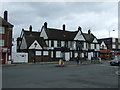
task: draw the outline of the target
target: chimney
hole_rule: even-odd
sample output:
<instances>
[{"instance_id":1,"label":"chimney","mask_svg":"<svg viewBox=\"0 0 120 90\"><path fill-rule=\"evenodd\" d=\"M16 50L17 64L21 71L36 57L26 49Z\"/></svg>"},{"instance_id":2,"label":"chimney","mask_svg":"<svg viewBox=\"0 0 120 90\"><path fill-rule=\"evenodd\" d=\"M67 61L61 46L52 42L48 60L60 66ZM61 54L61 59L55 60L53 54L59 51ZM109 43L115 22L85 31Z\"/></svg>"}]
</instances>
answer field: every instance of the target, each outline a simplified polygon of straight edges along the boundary
<instances>
[{"instance_id":1,"label":"chimney","mask_svg":"<svg viewBox=\"0 0 120 90\"><path fill-rule=\"evenodd\" d=\"M81 32L82 29L79 25L78 27L78 32L80 30Z\"/></svg>"},{"instance_id":2,"label":"chimney","mask_svg":"<svg viewBox=\"0 0 120 90\"><path fill-rule=\"evenodd\" d=\"M63 31L65 31L65 24L63 24Z\"/></svg>"},{"instance_id":3,"label":"chimney","mask_svg":"<svg viewBox=\"0 0 120 90\"><path fill-rule=\"evenodd\" d=\"M45 21L44 26L47 30L47 22L46 23Z\"/></svg>"},{"instance_id":4,"label":"chimney","mask_svg":"<svg viewBox=\"0 0 120 90\"><path fill-rule=\"evenodd\" d=\"M30 25L29 30L31 33L32 31L32 25Z\"/></svg>"},{"instance_id":5,"label":"chimney","mask_svg":"<svg viewBox=\"0 0 120 90\"><path fill-rule=\"evenodd\" d=\"M88 33L89 34L91 34L91 30L89 28Z\"/></svg>"},{"instance_id":6,"label":"chimney","mask_svg":"<svg viewBox=\"0 0 120 90\"><path fill-rule=\"evenodd\" d=\"M6 11L4 11L4 18L7 22L8 18L8 12Z\"/></svg>"}]
</instances>

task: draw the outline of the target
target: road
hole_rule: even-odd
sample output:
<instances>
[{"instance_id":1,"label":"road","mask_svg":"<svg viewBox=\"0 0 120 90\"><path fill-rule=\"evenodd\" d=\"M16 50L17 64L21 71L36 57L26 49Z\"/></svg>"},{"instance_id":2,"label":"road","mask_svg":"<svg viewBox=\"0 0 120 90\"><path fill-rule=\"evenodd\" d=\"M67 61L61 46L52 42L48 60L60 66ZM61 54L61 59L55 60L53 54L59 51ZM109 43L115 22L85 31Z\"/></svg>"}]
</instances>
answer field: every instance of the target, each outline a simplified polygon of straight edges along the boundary
<instances>
[{"instance_id":1,"label":"road","mask_svg":"<svg viewBox=\"0 0 120 90\"><path fill-rule=\"evenodd\" d=\"M118 88L118 74L116 73L118 70L118 66L111 66L110 67L109 62L105 62L102 64L97 64L79 65L74 64L72 65L68 65L64 67L56 67L56 64L48 64L44 65L36 64L18 65L15 66L3 67L3 83L2 81L3 88Z\"/></svg>"}]
</instances>

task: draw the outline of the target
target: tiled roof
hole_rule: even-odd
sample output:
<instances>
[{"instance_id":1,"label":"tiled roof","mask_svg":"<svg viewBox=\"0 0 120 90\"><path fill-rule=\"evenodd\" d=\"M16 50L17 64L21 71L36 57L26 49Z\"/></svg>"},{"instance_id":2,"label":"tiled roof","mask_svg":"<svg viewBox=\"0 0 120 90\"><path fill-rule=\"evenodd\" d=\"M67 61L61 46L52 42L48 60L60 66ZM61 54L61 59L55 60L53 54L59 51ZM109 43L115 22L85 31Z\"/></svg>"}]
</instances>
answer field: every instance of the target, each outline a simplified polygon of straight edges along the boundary
<instances>
[{"instance_id":1,"label":"tiled roof","mask_svg":"<svg viewBox=\"0 0 120 90\"><path fill-rule=\"evenodd\" d=\"M1 17L0 18L0 25L5 26L12 27L14 26Z\"/></svg>"},{"instance_id":2,"label":"tiled roof","mask_svg":"<svg viewBox=\"0 0 120 90\"><path fill-rule=\"evenodd\" d=\"M24 35L27 36L39 36L40 32L35 31L29 32L31 31L24 30Z\"/></svg>"},{"instance_id":3,"label":"tiled roof","mask_svg":"<svg viewBox=\"0 0 120 90\"><path fill-rule=\"evenodd\" d=\"M47 47L47 46L43 38L42 37L34 36L25 36L25 38L28 48L30 47L32 43L36 40L39 44L41 47Z\"/></svg>"},{"instance_id":4,"label":"tiled roof","mask_svg":"<svg viewBox=\"0 0 120 90\"><path fill-rule=\"evenodd\" d=\"M49 39L63 40L73 40L75 37L78 31L66 31L58 29L48 28L45 30L47 34Z\"/></svg>"},{"instance_id":5,"label":"tiled roof","mask_svg":"<svg viewBox=\"0 0 120 90\"><path fill-rule=\"evenodd\" d=\"M97 38L92 34L83 33L83 35L86 41L91 43L92 41L93 43L94 38Z\"/></svg>"}]
</instances>

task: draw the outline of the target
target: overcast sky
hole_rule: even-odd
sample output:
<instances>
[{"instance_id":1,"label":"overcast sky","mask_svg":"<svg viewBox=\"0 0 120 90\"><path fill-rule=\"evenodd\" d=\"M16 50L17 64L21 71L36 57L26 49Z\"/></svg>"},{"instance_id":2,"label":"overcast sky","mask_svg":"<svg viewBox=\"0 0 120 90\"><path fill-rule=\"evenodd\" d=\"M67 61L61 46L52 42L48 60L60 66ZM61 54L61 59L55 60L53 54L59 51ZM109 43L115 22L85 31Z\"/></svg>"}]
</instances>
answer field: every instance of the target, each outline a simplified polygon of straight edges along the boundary
<instances>
[{"instance_id":1,"label":"overcast sky","mask_svg":"<svg viewBox=\"0 0 120 90\"><path fill-rule=\"evenodd\" d=\"M88 29L91 29L91 32L98 38L110 37L109 36L109 30L110 32L110 36L113 37L118 37L118 3L116 2L83 2L59 2L30 2L12 2L5 2L7 3L2 3L2 12L0 12L0 16L4 17L3 16L4 9L5 10L7 10L9 15L9 22L13 24L14 25L13 32L13 37L16 38L20 35L22 28L27 29L28 29L31 24L33 26L33 30L38 31L40 31L41 28L44 23L44 22L48 22L48 27L57 28L61 29L63 24L66 24L66 29L69 30L73 31L77 30L78 26L81 26L83 32L87 33ZM111 31L114 29L116 31Z\"/></svg>"}]
</instances>

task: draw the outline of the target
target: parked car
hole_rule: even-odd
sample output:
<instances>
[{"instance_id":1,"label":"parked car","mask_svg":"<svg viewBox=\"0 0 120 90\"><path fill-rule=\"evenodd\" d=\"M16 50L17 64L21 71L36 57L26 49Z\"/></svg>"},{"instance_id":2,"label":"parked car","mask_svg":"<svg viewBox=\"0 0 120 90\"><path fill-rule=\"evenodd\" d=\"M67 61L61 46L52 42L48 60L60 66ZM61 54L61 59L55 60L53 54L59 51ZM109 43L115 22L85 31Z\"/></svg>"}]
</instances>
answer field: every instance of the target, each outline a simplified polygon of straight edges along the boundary
<instances>
[{"instance_id":1,"label":"parked car","mask_svg":"<svg viewBox=\"0 0 120 90\"><path fill-rule=\"evenodd\" d=\"M110 61L110 65L116 65L120 66L120 56L115 56L115 58L114 59Z\"/></svg>"}]
</instances>

